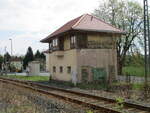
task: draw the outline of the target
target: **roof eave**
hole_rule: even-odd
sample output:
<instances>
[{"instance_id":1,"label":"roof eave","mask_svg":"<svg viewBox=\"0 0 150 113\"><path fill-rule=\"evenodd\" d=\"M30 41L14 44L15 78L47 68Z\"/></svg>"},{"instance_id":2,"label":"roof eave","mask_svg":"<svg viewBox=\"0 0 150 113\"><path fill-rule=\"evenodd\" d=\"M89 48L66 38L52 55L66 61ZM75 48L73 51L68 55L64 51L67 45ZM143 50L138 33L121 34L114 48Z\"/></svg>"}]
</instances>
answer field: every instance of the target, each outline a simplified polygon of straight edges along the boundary
<instances>
[{"instance_id":1,"label":"roof eave","mask_svg":"<svg viewBox=\"0 0 150 113\"><path fill-rule=\"evenodd\" d=\"M70 31L73 30L72 28L70 29L55 35L50 36L52 35L50 35L40 41L41 42L43 43L47 43L51 40L56 37L61 36Z\"/></svg>"},{"instance_id":2,"label":"roof eave","mask_svg":"<svg viewBox=\"0 0 150 113\"><path fill-rule=\"evenodd\" d=\"M69 30L68 30L53 36L50 36L50 35L40 41L40 42L44 43L48 43L49 41L55 37L63 35L63 34L68 32L72 30L83 31L94 32L107 33L112 33L116 34L125 35L128 33L124 31L117 31L105 30L101 30L87 29L79 29L73 28Z\"/></svg>"},{"instance_id":3,"label":"roof eave","mask_svg":"<svg viewBox=\"0 0 150 113\"><path fill-rule=\"evenodd\" d=\"M94 32L107 33L111 33L124 35L128 32L122 31L116 31L106 30L102 30L88 29L77 29L79 28L73 30L84 31Z\"/></svg>"}]
</instances>

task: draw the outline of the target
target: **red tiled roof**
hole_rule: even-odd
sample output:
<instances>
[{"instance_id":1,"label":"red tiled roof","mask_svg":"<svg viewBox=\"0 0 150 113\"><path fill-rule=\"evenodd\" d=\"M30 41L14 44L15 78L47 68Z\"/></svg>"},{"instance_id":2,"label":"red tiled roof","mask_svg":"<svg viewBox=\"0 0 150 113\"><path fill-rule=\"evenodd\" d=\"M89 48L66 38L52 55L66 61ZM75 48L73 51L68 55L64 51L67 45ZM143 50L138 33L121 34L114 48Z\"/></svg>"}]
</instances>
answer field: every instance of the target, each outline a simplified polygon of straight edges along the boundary
<instances>
[{"instance_id":1,"label":"red tiled roof","mask_svg":"<svg viewBox=\"0 0 150 113\"><path fill-rule=\"evenodd\" d=\"M51 51L48 50L46 50L41 53L49 53Z\"/></svg>"},{"instance_id":2,"label":"red tiled roof","mask_svg":"<svg viewBox=\"0 0 150 113\"><path fill-rule=\"evenodd\" d=\"M99 19L98 18L88 14L84 14L86 15L83 15L72 20L67 23L51 34L44 39L40 41L42 42L46 42L51 38L56 36L62 33L66 32L70 30L74 30L89 31L101 32L121 34L124 34L125 32L121 30L116 28L109 24Z\"/></svg>"},{"instance_id":3,"label":"red tiled roof","mask_svg":"<svg viewBox=\"0 0 150 113\"><path fill-rule=\"evenodd\" d=\"M82 16L79 17L74 19L70 21L61 27L50 35L50 37L52 37L58 34L69 30L73 28L72 27L75 23L79 21Z\"/></svg>"},{"instance_id":4,"label":"red tiled roof","mask_svg":"<svg viewBox=\"0 0 150 113\"><path fill-rule=\"evenodd\" d=\"M9 61L14 62L12 61L16 62L21 61L23 60L19 58L13 58Z\"/></svg>"}]
</instances>

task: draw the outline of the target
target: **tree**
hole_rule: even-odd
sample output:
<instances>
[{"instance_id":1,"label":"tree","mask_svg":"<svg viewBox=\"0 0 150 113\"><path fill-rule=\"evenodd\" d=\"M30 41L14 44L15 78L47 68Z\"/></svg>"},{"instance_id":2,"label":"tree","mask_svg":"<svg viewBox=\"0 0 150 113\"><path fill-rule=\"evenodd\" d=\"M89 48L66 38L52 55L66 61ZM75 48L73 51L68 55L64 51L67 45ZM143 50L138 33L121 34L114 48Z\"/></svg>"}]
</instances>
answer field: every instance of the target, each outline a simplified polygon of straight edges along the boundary
<instances>
[{"instance_id":1,"label":"tree","mask_svg":"<svg viewBox=\"0 0 150 113\"><path fill-rule=\"evenodd\" d=\"M29 62L34 60L34 57L33 52L31 47L29 47L26 54L24 59L23 60L23 66L25 70Z\"/></svg>"},{"instance_id":2,"label":"tree","mask_svg":"<svg viewBox=\"0 0 150 113\"><path fill-rule=\"evenodd\" d=\"M40 58L44 60L46 59L45 55L43 54L45 53L41 53Z\"/></svg>"},{"instance_id":3,"label":"tree","mask_svg":"<svg viewBox=\"0 0 150 113\"><path fill-rule=\"evenodd\" d=\"M4 60L3 56L0 55L0 71L2 68L2 64Z\"/></svg>"},{"instance_id":4,"label":"tree","mask_svg":"<svg viewBox=\"0 0 150 113\"><path fill-rule=\"evenodd\" d=\"M107 1L109 2L104 2L103 5L99 6L99 8L94 11L94 15L113 25L114 26L123 30L126 31L126 35L125 35L121 38L118 39L117 44L117 51L118 69L118 74L122 74L122 69L125 62L126 56L128 52L129 51L131 46L136 42L137 43L135 40L137 37L140 37L143 31L143 27L142 23L143 21L143 17L142 13L143 11L141 7L137 2L130 1L112 0Z\"/></svg>"},{"instance_id":5,"label":"tree","mask_svg":"<svg viewBox=\"0 0 150 113\"><path fill-rule=\"evenodd\" d=\"M10 61L11 57L9 53L7 51L4 55L4 61L5 63Z\"/></svg>"},{"instance_id":6,"label":"tree","mask_svg":"<svg viewBox=\"0 0 150 113\"><path fill-rule=\"evenodd\" d=\"M45 60L45 55L44 54L39 52L39 50L37 50L37 52L35 54L35 59L44 60Z\"/></svg>"},{"instance_id":7,"label":"tree","mask_svg":"<svg viewBox=\"0 0 150 113\"><path fill-rule=\"evenodd\" d=\"M38 49L37 52L35 54L35 59L40 59L41 58L41 54Z\"/></svg>"}]
</instances>

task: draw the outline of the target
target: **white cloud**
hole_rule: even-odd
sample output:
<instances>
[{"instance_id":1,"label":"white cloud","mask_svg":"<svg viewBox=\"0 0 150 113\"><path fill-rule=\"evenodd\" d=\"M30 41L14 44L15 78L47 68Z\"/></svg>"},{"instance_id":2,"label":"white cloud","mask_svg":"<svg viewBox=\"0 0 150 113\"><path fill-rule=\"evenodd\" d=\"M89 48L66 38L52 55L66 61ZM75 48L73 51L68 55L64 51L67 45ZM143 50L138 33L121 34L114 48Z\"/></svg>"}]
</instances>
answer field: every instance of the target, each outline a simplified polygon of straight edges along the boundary
<instances>
[{"instance_id":1,"label":"white cloud","mask_svg":"<svg viewBox=\"0 0 150 113\"><path fill-rule=\"evenodd\" d=\"M38 32L36 31L54 30L56 25L56 27L61 25L63 22L67 21L71 18L74 17L79 16L84 13L89 13L97 7L98 1L96 0L95 1L91 0L62 0L64 1L56 0L32 0L28 1L24 0L1 0L0 3L0 13L0 19L1 23L0 30L4 29L6 30L10 29L24 31L31 31Z\"/></svg>"}]
</instances>

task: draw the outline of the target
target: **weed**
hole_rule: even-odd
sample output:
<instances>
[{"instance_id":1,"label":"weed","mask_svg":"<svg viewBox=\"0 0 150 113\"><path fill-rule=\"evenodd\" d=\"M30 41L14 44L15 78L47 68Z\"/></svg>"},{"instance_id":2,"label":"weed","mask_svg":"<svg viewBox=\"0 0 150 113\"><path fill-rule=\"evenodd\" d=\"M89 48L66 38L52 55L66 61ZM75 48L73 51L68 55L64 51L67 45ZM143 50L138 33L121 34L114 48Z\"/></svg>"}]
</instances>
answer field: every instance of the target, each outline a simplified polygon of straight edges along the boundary
<instances>
[{"instance_id":1,"label":"weed","mask_svg":"<svg viewBox=\"0 0 150 113\"><path fill-rule=\"evenodd\" d=\"M124 106L124 99L122 97L118 97L117 99L116 97L116 107L114 107L118 110L122 110Z\"/></svg>"},{"instance_id":2,"label":"weed","mask_svg":"<svg viewBox=\"0 0 150 113\"><path fill-rule=\"evenodd\" d=\"M85 113L95 113L93 112L90 110L89 110Z\"/></svg>"}]
</instances>

